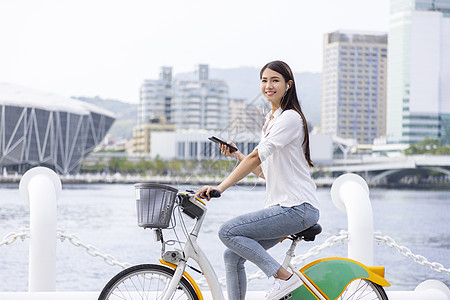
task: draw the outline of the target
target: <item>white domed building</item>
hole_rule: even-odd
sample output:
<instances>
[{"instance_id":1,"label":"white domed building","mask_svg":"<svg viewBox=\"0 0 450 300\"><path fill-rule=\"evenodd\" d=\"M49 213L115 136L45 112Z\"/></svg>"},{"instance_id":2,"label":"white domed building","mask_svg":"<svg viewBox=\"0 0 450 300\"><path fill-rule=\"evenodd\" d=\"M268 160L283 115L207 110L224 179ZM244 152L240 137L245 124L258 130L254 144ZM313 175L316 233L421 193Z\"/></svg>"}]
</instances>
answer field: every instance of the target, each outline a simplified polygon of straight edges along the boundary
<instances>
[{"instance_id":1,"label":"white domed building","mask_svg":"<svg viewBox=\"0 0 450 300\"><path fill-rule=\"evenodd\" d=\"M9 83L0 82L0 166L10 171L16 171L22 173L35 166L43 166L48 167L60 174L76 173L79 169L83 158L95 148L103 139L115 120L113 113L109 111L88 103L32 89Z\"/></svg>"}]
</instances>

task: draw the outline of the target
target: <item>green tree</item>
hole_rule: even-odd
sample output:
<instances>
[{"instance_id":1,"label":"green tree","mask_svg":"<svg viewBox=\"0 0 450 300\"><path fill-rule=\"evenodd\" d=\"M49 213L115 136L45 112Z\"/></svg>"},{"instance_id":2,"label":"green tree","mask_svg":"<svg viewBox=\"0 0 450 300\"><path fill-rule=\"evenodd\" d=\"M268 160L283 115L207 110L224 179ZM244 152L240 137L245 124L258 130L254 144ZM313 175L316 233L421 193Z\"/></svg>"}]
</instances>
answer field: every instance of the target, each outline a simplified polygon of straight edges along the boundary
<instances>
[{"instance_id":1,"label":"green tree","mask_svg":"<svg viewBox=\"0 0 450 300\"><path fill-rule=\"evenodd\" d=\"M450 147L448 146L442 146L440 140L438 139L434 139L426 138L426 139L418 143L412 145L406 149L404 151L405 155L418 155L422 154L441 155L449 154Z\"/></svg>"},{"instance_id":2,"label":"green tree","mask_svg":"<svg viewBox=\"0 0 450 300\"><path fill-rule=\"evenodd\" d=\"M171 176L176 176L180 175L180 172L182 168L182 164L180 160L175 159L171 159L173 160L168 161L167 166Z\"/></svg>"},{"instance_id":3,"label":"green tree","mask_svg":"<svg viewBox=\"0 0 450 300\"><path fill-rule=\"evenodd\" d=\"M124 173L135 173L137 168L136 164L132 162L128 161L128 159L126 158L122 159L121 160L119 166L119 172Z\"/></svg>"},{"instance_id":4,"label":"green tree","mask_svg":"<svg viewBox=\"0 0 450 300\"><path fill-rule=\"evenodd\" d=\"M122 159L114 157L109 160L108 165L109 170L113 172L118 172L120 168L121 162L122 164Z\"/></svg>"},{"instance_id":5,"label":"green tree","mask_svg":"<svg viewBox=\"0 0 450 300\"><path fill-rule=\"evenodd\" d=\"M153 169L153 164L151 160L148 160L142 159L137 163L136 164L136 168L135 168L137 173L143 174L151 172L152 167Z\"/></svg>"},{"instance_id":6,"label":"green tree","mask_svg":"<svg viewBox=\"0 0 450 300\"><path fill-rule=\"evenodd\" d=\"M163 175L167 173L167 161L165 161L158 156L160 155L157 155L153 161L153 164L152 169L159 175Z\"/></svg>"}]
</instances>

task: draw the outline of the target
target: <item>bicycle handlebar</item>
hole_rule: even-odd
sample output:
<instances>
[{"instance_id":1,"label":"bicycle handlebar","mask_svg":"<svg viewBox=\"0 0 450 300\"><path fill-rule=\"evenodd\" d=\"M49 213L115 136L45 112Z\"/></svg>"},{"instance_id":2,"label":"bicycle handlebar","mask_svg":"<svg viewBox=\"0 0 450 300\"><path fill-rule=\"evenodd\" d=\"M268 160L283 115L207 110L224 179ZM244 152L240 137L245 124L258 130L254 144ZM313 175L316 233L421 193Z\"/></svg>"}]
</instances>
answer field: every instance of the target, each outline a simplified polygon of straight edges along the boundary
<instances>
[{"instance_id":1,"label":"bicycle handlebar","mask_svg":"<svg viewBox=\"0 0 450 300\"><path fill-rule=\"evenodd\" d=\"M221 197L221 193L219 191L215 190L211 190L209 194L209 198L217 198ZM203 192L203 193L199 195L201 196L196 196L199 198L205 200L207 200L205 192Z\"/></svg>"},{"instance_id":2,"label":"bicycle handlebar","mask_svg":"<svg viewBox=\"0 0 450 300\"><path fill-rule=\"evenodd\" d=\"M216 190L212 190L209 195L210 195L211 198L219 198L221 196L220 192Z\"/></svg>"},{"instance_id":3,"label":"bicycle handlebar","mask_svg":"<svg viewBox=\"0 0 450 300\"><path fill-rule=\"evenodd\" d=\"M185 192L178 193L178 203L181 207L183 212L187 215L192 218L200 218L204 213L206 209L206 203L201 200L207 200L195 195L195 192L189 190ZM216 190L210 190L210 197L217 198L221 196L220 192Z\"/></svg>"}]
</instances>

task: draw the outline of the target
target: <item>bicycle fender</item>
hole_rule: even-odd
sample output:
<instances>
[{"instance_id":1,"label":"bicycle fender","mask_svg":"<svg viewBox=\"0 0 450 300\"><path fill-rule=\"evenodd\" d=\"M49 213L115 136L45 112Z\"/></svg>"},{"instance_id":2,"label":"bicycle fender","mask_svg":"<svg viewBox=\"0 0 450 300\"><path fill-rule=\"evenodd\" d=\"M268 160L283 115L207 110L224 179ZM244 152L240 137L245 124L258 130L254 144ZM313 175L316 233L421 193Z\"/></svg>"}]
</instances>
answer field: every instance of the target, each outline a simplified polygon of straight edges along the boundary
<instances>
[{"instance_id":1,"label":"bicycle fender","mask_svg":"<svg viewBox=\"0 0 450 300\"><path fill-rule=\"evenodd\" d=\"M194 290L196 293L199 300L203 300L204 299L200 290L200 289L194 279L185 271L183 273L183 277L185 277L192 286L194 289ZM177 265L167 262L161 259L159 259L159 262L164 265L165 265L174 269L177 269Z\"/></svg>"},{"instance_id":2,"label":"bicycle fender","mask_svg":"<svg viewBox=\"0 0 450 300\"><path fill-rule=\"evenodd\" d=\"M305 266L300 270L322 294L327 299L335 299L340 296L350 282L356 279L366 279L382 286L391 286L383 277L384 269L379 267L368 267L356 261L345 258L332 257L332 258L319 259ZM317 299L304 284L303 286L292 293L292 297L299 295L294 299L308 299L315 300Z\"/></svg>"}]
</instances>

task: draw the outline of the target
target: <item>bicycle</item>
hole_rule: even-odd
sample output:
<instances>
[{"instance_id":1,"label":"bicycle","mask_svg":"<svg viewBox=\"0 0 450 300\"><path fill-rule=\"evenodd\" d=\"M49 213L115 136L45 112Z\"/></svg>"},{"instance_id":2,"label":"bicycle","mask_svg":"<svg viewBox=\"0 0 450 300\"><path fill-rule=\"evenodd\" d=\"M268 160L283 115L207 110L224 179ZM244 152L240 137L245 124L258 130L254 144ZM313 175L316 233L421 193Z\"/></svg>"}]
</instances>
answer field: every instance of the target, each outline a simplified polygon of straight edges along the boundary
<instances>
[{"instance_id":1,"label":"bicycle","mask_svg":"<svg viewBox=\"0 0 450 300\"><path fill-rule=\"evenodd\" d=\"M196 241L207 211L206 205L202 198L196 197L193 191L178 192L175 188L159 184L149 183L139 183L135 185L137 199L138 225L145 228L151 228L156 235L156 240L161 242L161 255L160 264L143 264L130 267L122 271L112 278L106 285L99 296L99 300L112 299L178 299L201 300L203 296L197 283L185 270L189 259L193 259L197 263L201 270L193 269L203 274L207 282L213 299L218 300L225 299L217 276L211 264ZM307 229L286 238L292 241L283 263L283 267L291 269L303 282L301 286L281 299L301 300L366 299L388 299L383 287L391 285L384 279L384 267L368 267L352 259L333 257L316 260L298 269L291 264L297 244L301 241L314 241L316 236L322 231L321 225L317 224ZM179 215L183 214L194 220L191 232L185 232L186 240L183 250L166 251L163 233L163 229L169 229L170 221L173 228L177 225L175 219L175 211L181 211ZM218 193L212 193L211 197L221 197Z\"/></svg>"}]
</instances>

